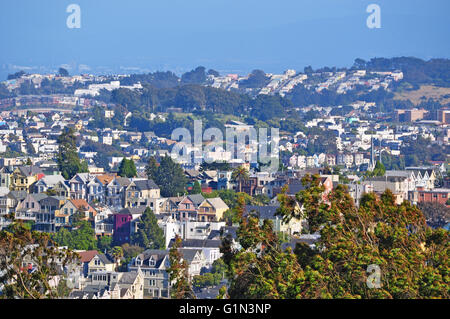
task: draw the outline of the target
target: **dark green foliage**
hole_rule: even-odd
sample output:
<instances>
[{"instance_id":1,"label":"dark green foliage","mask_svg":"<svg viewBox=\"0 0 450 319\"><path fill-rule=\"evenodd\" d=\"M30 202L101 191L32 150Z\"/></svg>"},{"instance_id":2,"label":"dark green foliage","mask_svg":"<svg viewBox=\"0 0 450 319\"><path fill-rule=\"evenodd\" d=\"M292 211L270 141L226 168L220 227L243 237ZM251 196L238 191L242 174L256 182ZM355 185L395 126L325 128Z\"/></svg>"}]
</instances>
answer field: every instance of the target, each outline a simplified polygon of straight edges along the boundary
<instances>
[{"instance_id":1,"label":"dark green foliage","mask_svg":"<svg viewBox=\"0 0 450 319\"><path fill-rule=\"evenodd\" d=\"M386 169L384 165L379 161L377 161L375 167L373 171L367 172L367 176L372 177L380 177L385 175Z\"/></svg>"},{"instance_id":2,"label":"dark green foliage","mask_svg":"<svg viewBox=\"0 0 450 319\"><path fill-rule=\"evenodd\" d=\"M13 74L9 74L7 78L8 80L12 80L21 78L22 76L26 74L23 70L20 71Z\"/></svg>"},{"instance_id":3,"label":"dark green foliage","mask_svg":"<svg viewBox=\"0 0 450 319\"><path fill-rule=\"evenodd\" d=\"M226 162L217 162L209 163L203 162L200 166L200 171L215 170L226 171L230 171L232 170L230 164Z\"/></svg>"},{"instance_id":4,"label":"dark green foliage","mask_svg":"<svg viewBox=\"0 0 450 319\"><path fill-rule=\"evenodd\" d=\"M156 216L150 208L147 208L142 215L138 224L138 229L136 233L132 235L132 244L142 247L146 249L165 249L165 239L163 230L158 226Z\"/></svg>"},{"instance_id":5,"label":"dark green foliage","mask_svg":"<svg viewBox=\"0 0 450 319\"><path fill-rule=\"evenodd\" d=\"M102 236L98 238L97 242L97 246L99 250L103 252L103 251L107 250L106 251L110 249L112 245L112 237L110 236Z\"/></svg>"},{"instance_id":6,"label":"dark green foliage","mask_svg":"<svg viewBox=\"0 0 450 319\"><path fill-rule=\"evenodd\" d=\"M221 74L217 71L213 69L209 69L207 73L207 75L211 75L215 77L219 77L220 75Z\"/></svg>"},{"instance_id":7,"label":"dark green foliage","mask_svg":"<svg viewBox=\"0 0 450 319\"><path fill-rule=\"evenodd\" d=\"M70 128L66 128L63 132L58 138L59 149L58 154L57 160L59 169L65 179L70 179L78 173L88 172L88 164L84 161L82 162L78 156L78 153L76 145L76 139L74 130Z\"/></svg>"},{"instance_id":8,"label":"dark green foliage","mask_svg":"<svg viewBox=\"0 0 450 319\"><path fill-rule=\"evenodd\" d=\"M248 79L244 80L239 83L239 86L243 88L261 88L268 84L270 82L270 78L266 75L264 71L260 70L253 70Z\"/></svg>"},{"instance_id":9,"label":"dark green foliage","mask_svg":"<svg viewBox=\"0 0 450 319\"><path fill-rule=\"evenodd\" d=\"M156 88L170 88L175 87L179 85L179 79L177 75L172 72L168 71L167 72L163 72L157 71L159 72L144 74L133 74L128 77L121 80L121 85L132 85L139 82L144 86L149 85Z\"/></svg>"},{"instance_id":10,"label":"dark green foliage","mask_svg":"<svg viewBox=\"0 0 450 319\"><path fill-rule=\"evenodd\" d=\"M187 84L202 84L206 82L206 75L205 71L206 69L204 67L200 66L193 70L182 75L181 82Z\"/></svg>"},{"instance_id":11,"label":"dark green foliage","mask_svg":"<svg viewBox=\"0 0 450 319\"><path fill-rule=\"evenodd\" d=\"M161 159L160 165L156 168L148 166L147 171L149 179L151 179L160 187L161 191L161 196L166 197L180 196L185 193L187 181L186 177L183 170L180 165L174 162L170 156L166 156Z\"/></svg>"},{"instance_id":12,"label":"dark green foliage","mask_svg":"<svg viewBox=\"0 0 450 319\"><path fill-rule=\"evenodd\" d=\"M434 84L440 86L449 87L450 79L450 59L433 59L426 61L412 57L397 57L392 59L384 58L374 58L367 62L366 66L368 70L387 71L400 70L404 72L404 81L414 84Z\"/></svg>"},{"instance_id":13,"label":"dark green foliage","mask_svg":"<svg viewBox=\"0 0 450 319\"><path fill-rule=\"evenodd\" d=\"M59 229L56 233L52 235L52 239L61 246L66 246L71 249L78 250L93 250L97 249L97 241L94 230L89 222L85 221L81 221L70 231L63 227Z\"/></svg>"},{"instance_id":14,"label":"dark green foliage","mask_svg":"<svg viewBox=\"0 0 450 319\"><path fill-rule=\"evenodd\" d=\"M190 193L193 194L199 194L203 191L202 190L200 183L197 181L195 181L192 189Z\"/></svg>"},{"instance_id":15,"label":"dark green foliage","mask_svg":"<svg viewBox=\"0 0 450 319\"><path fill-rule=\"evenodd\" d=\"M132 178L137 176L137 173L135 165L133 160L131 159L129 160L125 158L123 158L123 159L119 166L118 173L119 176L124 177Z\"/></svg>"},{"instance_id":16,"label":"dark green foliage","mask_svg":"<svg viewBox=\"0 0 450 319\"><path fill-rule=\"evenodd\" d=\"M225 278L226 266L222 259L217 259L213 264L212 271L198 276L193 276L193 286L197 288L201 288L215 286L219 285L224 278Z\"/></svg>"},{"instance_id":17,"label":"dark green foliage","mask_svg":"<svg viewBox=\"0 0 450 319\"><path fill-rule=\"evenodd\" d=\"M64 68L59 68L58 73L59 76L63 77L67 77L69 76L69 72Z\"/></svg>"},{"instance_id":18,"label":"dark green foliage","mask_svg":"<svg viewBox=\"0 0 450 319\"><path fill-rule=\"evenodd\" d=\"M223 259L228 267L227 276L230 281L228 292L230 298L261 298L298 299L310 298L395 299L449 298L448 272L449 264L448 258L449 248L448 232L442 229L434 230L427 227L422 213L414 206L405 201L400 205L396 205L394 195L388 190L379 197L372 193L364 195L359 208L354 203L345 186L339 184L327 197L325 202L317 177L306 176L304 180L305 185L311 186L296 195L296 200L302 204L309 223L321 234L314 246L298 244L294 255L289 248L282 252L277 237L270 223L261 223L255 218L251 216L244 217L244 201L240 198L238 207L240 224L237 234L243 249L237 250L232 247L230 236L225 237L222 244ZM282 195L279 199L281 205L280 210L287 219L300 216L292 198ZM372 265L380 268L378 285L371 288L370 284L376 284L374 273L369 270Z\"/></svg>"}]
</instances>

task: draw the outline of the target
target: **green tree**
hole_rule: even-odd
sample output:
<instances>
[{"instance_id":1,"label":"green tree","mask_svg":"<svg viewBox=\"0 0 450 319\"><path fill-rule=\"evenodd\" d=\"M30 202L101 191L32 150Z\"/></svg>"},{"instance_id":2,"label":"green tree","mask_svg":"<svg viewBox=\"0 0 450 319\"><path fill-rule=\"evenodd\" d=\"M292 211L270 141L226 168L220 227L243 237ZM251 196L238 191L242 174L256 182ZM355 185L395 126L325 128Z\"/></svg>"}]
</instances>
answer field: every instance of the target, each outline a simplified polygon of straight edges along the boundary
<instances>
[{"instance_id":1,"label":"green tree","mask_svg":"<svg viewBox=\"0 0 450 319\"><path fill-rule=\"evenodd\" d=\"M224 262L227 266L227 274L230 284L228 290L229 298L252 299L299 298L301 291L301 286L305 281L304 273L297 261L296 256L291 252L283 252L279 246L277 237L273 230L273 223L266 219L261 226L257 217L250 216L244 217L245 200L240 196L239 201L239 227L237 233L238 240L242 247L239 251L233 246L231 235L226 236L223 240L221 250Z\"/></svg>"},{"instance_id":2,"label":"green tree","mask_svg":"<svg viewBox=\"0 0 450 319\"><path fill-rule=\"evenodd\" d=\"M385 166L379 161L377 161L374 169L371 173L370 175L372 176L376 176L381 177L379 176L384 176L386 171Z\"/></svg>"},{"instance_id":3,"label":"green tree","mask_svg":"<svg viewBox=\"0 0 450 319\"><path fill-rule=\"evenodd\" d=\"M88 221L80 220L75 226L72 231L68 231L68 230L62 227L56 233L52 235L52 239L57 243L62 246L66 246L70 248L76 250L93 250L97 249L97 241L94 230L91 225Z\"/></svg>"},{"instance_id":4,"label":"green tree","mask_svg":"<svg viewBox=\"0 0 450 319\"><path fill-rule=\"evenodd\" d=\"M113 258L116 265L119 265L124 256L124 252L122 247L120 246L114 246L116 247L112 247L108 252L109 255ZM119 267L115 267L117 268ZM115 269L117 270L119 269Z\"/></svg>"},{"instance_id":5,"label":"green tree","mask_svg":"<svg viewBox=\"0 0 450 319\"><path fill-rule=\"evenodd\" d=\"M132 159L128 160L125 158L123 158L123 159L119 166L118 171L118 175L122 177L125 177L132 178L137 176L137 172L134 161Z\"/></svg>"},{"instance_id":6,"label":"green tree","mask_svg":"<svg viewBox=\"0 0 450 319\"><path fill-rule=\"evenodd\" d=\"M174 162L170 156L166 156L161 159L160 165L156 168L153 166L147 166L147 173L151 172L150 173L149 177L152 177L155 183L160 187L161 191L161 196L165 197L169 197L178 196L185 193L186 183L187 185L187 179L185 175L183 170L179 164ZM150 159L151 164L153 165Z\"/></svg>"},{"instance_id":7,"label":"green tree","mask_svg":"<svg viewBox=\"0 0 450 319\"><path fill-rule=\"evenodd\" d=\"M107 250L106 251L110 250L112 243L112 237L110 236L102 236L98 238L97 242L97 246L99 250L103 251Z\"/></svg>"},{"instance_id":8,"label":"green tree","mask_svg":"<svg viewBox=\"0 0 450 319\"><path fill-rule=\"evenodd\" d=\"M239 188L239 192L242 192L242 183L247 180L249 179L249 175L248 171L245 167L241 166L235 169L232 174L232 180L238 182Z\"/></svg>"},{"instance_id":9,"label":"green tree","mask_svg":"<svg viewBox=\"0 0 450 319\"><path fill-rule=\"evenodd\" d=\"M223 258L228 268L227 275L230 281L228 293L231 298L354 298L358 299L379 298L449 298L449 234L443 229L433 230L427 226L422 212L416 207L405 201L400 205L395 205L395 196L388 190L379 197L372 193L363 195L359 208L355 206L346 186L338 185L327 197L327 203L317 193L319 189L314 177L305 177L304 184L313 184L299 196L302 201L305 216L314 216L315 228L319 231L320 237L313 247L305 245L298 245L293 255L289 250L283 251L279 248L276 237L270 223L261 224L251 216L243 217L244 201L240 198L240 225L237 233L242 249L235 249L229 236L224 238L222 246ZM285 217L291 218L299 215L291 203L281 202L280 210ZM379 282L374 279L371 267L379 267ZM323 217L316 216L319 210Z\"/></svg>"},{"instance_id":10,"label":"green tree","mask_svg":"<svg viewBox=\"0 0 450 319\"><path fill-rule=\"evenodd\" d=\"M149 161L146 167L146 173L149 179L155 180L158 168L158 164L154 156L150 157Z\"/></svg>"},{"instance_id":11,"label":"green tree","mask_svg":"<svg viewBox=\"0 0 450 319\"><path fill-rule=\"evenodd\" d=\"M58 263L64 266L77 262L78 255L69 250L59 249L47 233L32 232L20 223L15 223L6 230L0 231L0 286L3 286L0 298L13 299L32 299L55 298L63 297L66 293L51 286L49 281L55 276L60 275ZM24 266L31 262L33 263L35 271L27 271ZM61 281L65 281L65 275Z\"/></svg>"},{"instance_id":12,"label":"green tree","mask_svg":"<svg viewBox=\"0 0 450 319\"><path fill-rule=\"evenodd\" d=\"M69 76L69 72L64 68L60 67L62 68L59 68L58 73L59 76L63 77L67 77Z\"/></svg>"},{"instance_id":13,"label":"green tree","mask_svg":"<svg viewBox=\"0 0 450 319\"><path fill-rule=\"evenodd\" d=\"M172 247L169 252L169 256L170 266L167 270L172 284L171 291L171 297L174 299L196 299L194 294L189 280L188 267L186 260L184 260L182 254L179 249L181 248L182 242L181 238L178 236L176 236L174 245Z\"/></svg>"},{"instance_id":14,"label":"green tree","mask_svg":"<svg viewBox=\"0 0 450 319\"><path fill-rule=\"evenodd\" d=\"M88 164L84 161L82 162L78 156L78 151L76 145L76 139L74 130L71 128L66 128L58 138L59 149L57 159L58 167L62 174L65 179L70 179L78 173L88 172Z\"/></svg>"},{"instance_id":15,"label":"green tree","mask_svg":"<svg viewBox=\"0 0 450 319\"><path fill-rule=\"evenodd\" d=\"M165 241L164 232L159 226L157 222L157 218L151 209L147 207L142 215L138 224L138 229L136 233L132 237L132 243L147 249L165 249Z\"/></svg>"},{"instance_id":16,"label":"green tree","mask_svg":"<svg viewBox=\"0 0 450 319\"><path fill-rule=\"evenodd\" d=\"M195 181L193 187L191 191L191 194L198 194L202 193L202 189L200 183L197 181Z\"/></svg>"}]
</instances>

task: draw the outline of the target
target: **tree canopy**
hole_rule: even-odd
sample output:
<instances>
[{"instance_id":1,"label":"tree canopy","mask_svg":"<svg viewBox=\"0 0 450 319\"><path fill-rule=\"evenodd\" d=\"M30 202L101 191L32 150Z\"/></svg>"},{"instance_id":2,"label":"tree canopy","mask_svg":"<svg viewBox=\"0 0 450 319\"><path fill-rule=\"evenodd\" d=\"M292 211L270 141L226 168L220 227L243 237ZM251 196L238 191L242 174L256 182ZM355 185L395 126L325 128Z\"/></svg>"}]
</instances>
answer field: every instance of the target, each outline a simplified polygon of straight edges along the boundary
<instances>
[{"instance_id":1,"label":"tree canopy","mask_svg":"<svg viewBox=\"0 0 450 319\"><path fill-rule=\"evenodd\" d=\"M88 172L88 166L86 162L79 159L76 143L76 138L74 130L71 128L66 128L58 138L57 141L59 145L58 155L57 157L58 167L62 174L65 179L70 179L78 173Z\"/></svg>"},{"instance_id":2,"label":"tree canopy","mask_svg":"<svg viewBox=\"0 0 450 319\"><path fill-rule=\"evenodd\" d=\"M157 218L151 209L147 207L140 219L138 223L138 228L137 232L132 235L132 243L141 247L148 249L165 249L165 242L164 231L159 226L157 222Z\"/></svg>"},{"instance_id":3,"label":"tree canopy","mask_svg":"<svg viewBox=\"0 0 450 319\"><path fill-rule=\"evenodd\" d=\"M372 193L363 195L360 206L356 207L345 186L339 184L324 201L314 177L308 177L304 182L311 185L299 196L303 204L303 213L309 222L313 221L320 237L314 246L298 243L295 250L283 250L279 247L277 238L270 221L265 221L262 225L255 217L249 216L244 217L244 201L240 200L240 225L237 233L242 249L236 250L232 245L231 237L225 237L222 246L223 258L228 267L228 277L231 283L227 294L232 298L353 298L357 299L376 298L449 298L449 244L448 231L441 229L433 230L427 226L422 212L407 201L398 206L391 191L387 191L379 197ZM290 202L281 201L280 214L289 220L298 214Z\"/></svg>"},{"instance_id":4,"label":"tree canopy","mask_svg":"<svg viewBox=\"0 0 450 319\"><path fill-rule=\"evenodd\" d=\"M137 176L137 173L134 161L131 159L129 160L125 158L123 158L123 159L119 166L118 171L118 175L122 177L125 177L132 178Z\"/></svg>"},{"instance_id":5,"label":"tree canopy","mask_svg":"<svg viewBox=\"0 0 450 319\"><path fill-rule=\"evenodd\" d=\"M161 157L161 161L159 166L155 166L155 160L150 159L150 164L148 165L146 170L148 175L148 178L153 180L161 189L161 196L166 197L170 197L179 196L185 193L186 189L187 179L185 175L183 170L179 164L174 162L170 156Z\"/></svg>"}]
</instances>

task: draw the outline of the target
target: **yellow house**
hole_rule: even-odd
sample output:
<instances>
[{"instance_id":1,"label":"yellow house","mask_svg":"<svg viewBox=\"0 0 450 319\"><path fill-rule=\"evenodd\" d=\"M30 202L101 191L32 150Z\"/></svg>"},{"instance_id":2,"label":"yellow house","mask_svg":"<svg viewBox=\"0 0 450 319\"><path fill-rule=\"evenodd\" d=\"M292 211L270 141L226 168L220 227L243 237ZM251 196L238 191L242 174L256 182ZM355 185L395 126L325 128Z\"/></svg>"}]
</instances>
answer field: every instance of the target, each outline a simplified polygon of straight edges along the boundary
<instances>
[{"instance_id":1,"label":"yellow house","mask_svg":"<svg viewBox=\"0 0 450 319\"><path fill-rule=\"evenodd\" d=\"M223 200L219 197L217 198L209 198L204 200L200 205L198 209L198 221L218 221L222 219L224 214L229 208Z\"/></svg>"},{"instance_id":2,"label":"yellow house","mask_svg":"<svg viewBox=\"0 0 450 319\"><path fill-rule=\"evenodd\" d=\"M16 168L11 175L11 179L10 190L15 191L24 191L29 192L31 187L39 178L43 176L42 171L38 167L32 166L22 166Z\"/></svg>"},{"instance_id":3,"label":"yellow house","mask_svg":"<svg viewBox=\"0 0 450 319\"><path fill-rule=\"evenodd\" d=\"M100 272L110 272L115 271L116 264L111 260L104 254L97 254L88 264L88 271L89 273Z\"/></svg>"}]
</instances>

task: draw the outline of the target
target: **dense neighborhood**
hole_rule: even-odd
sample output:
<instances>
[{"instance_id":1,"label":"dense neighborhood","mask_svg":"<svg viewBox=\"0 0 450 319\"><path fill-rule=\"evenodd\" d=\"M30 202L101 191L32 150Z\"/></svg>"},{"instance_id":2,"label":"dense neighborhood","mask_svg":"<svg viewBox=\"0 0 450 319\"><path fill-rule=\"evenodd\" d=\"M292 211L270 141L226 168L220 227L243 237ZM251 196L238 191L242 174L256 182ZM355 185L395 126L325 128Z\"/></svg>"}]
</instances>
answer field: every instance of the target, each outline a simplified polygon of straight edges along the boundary
<instances>
[{"instance_id":1,"label":"dense neighborhood","mask_svg":"<svg viewBox=\"0 0 450 319\"><path fill-rule=\"evenodd\" d=\"M295 247L299 242L313 248L321 236L301 214L288 220L280 214L283 198L291 198L297 211L305 209L296 195L306 189L304 178L315 176L321 189L321 201L330 203L329 195L344 184L357 208L366 194L373 193L382 197L389 189L397 206L407 202L422 208L429 226L448 229L450 200L449 152L450 146L450 110L448 106L435 109L412 108L381 112L376 102L358 101L342 107L314 104L290 110L298 114L301 125L287 128L288 118L280 118L278 123L235 116L220 119L223 129L246 132L275 124L281 130L276 141L280 162L276 172L265 171L261 163L251 160L260 155L256 144L234 142L233 151L223 148L203 151L203 145L184 145L192 156L183 159L170 151L180 142L160 130L142 130L138 124L140 114L132 110L125 98L116 103L100 96L122 92L141 94L144 87L126 76L102 77L91 75L58 75L18 74L2 84L10 93L20 90L21 95L0 99L0 211L0 230L7 230L18 222L34 231L49 234L62 249L71 248L79 257L69 266L60 264L61 276L52 277L54 287L59 287L59 279L67 275L67 299L123 299L172 298L171 251L177 250L186 268L188 280L198 298L216 298L221 287L228 285L223 258L223 239L231 238L233 247L240 250L237 197L241 196L245 201L243 216L256 216L261 226L270 220L284 247ZM367 91L387 90L405 77L402 71L381 72L361 70L298 73L290 69L281 75L263 74L263 85L254 85L259 72L243 77L233 74L221 76L211 71L203 86L251 96L285 97L294 92L300 84L315 95L330 89L340 96L363 87ZM157 128L178 121L173 116L186 116L186 111L172 107L162 111L147 112L144 120ZM45 86L71 88L71 94L35 94ZM37 268L31 257L22 267L31 273ZM192 114L187 116L188 121L196 119ZM441 212L434 216L431 207Z\"/></svg>"}]
</instances>

